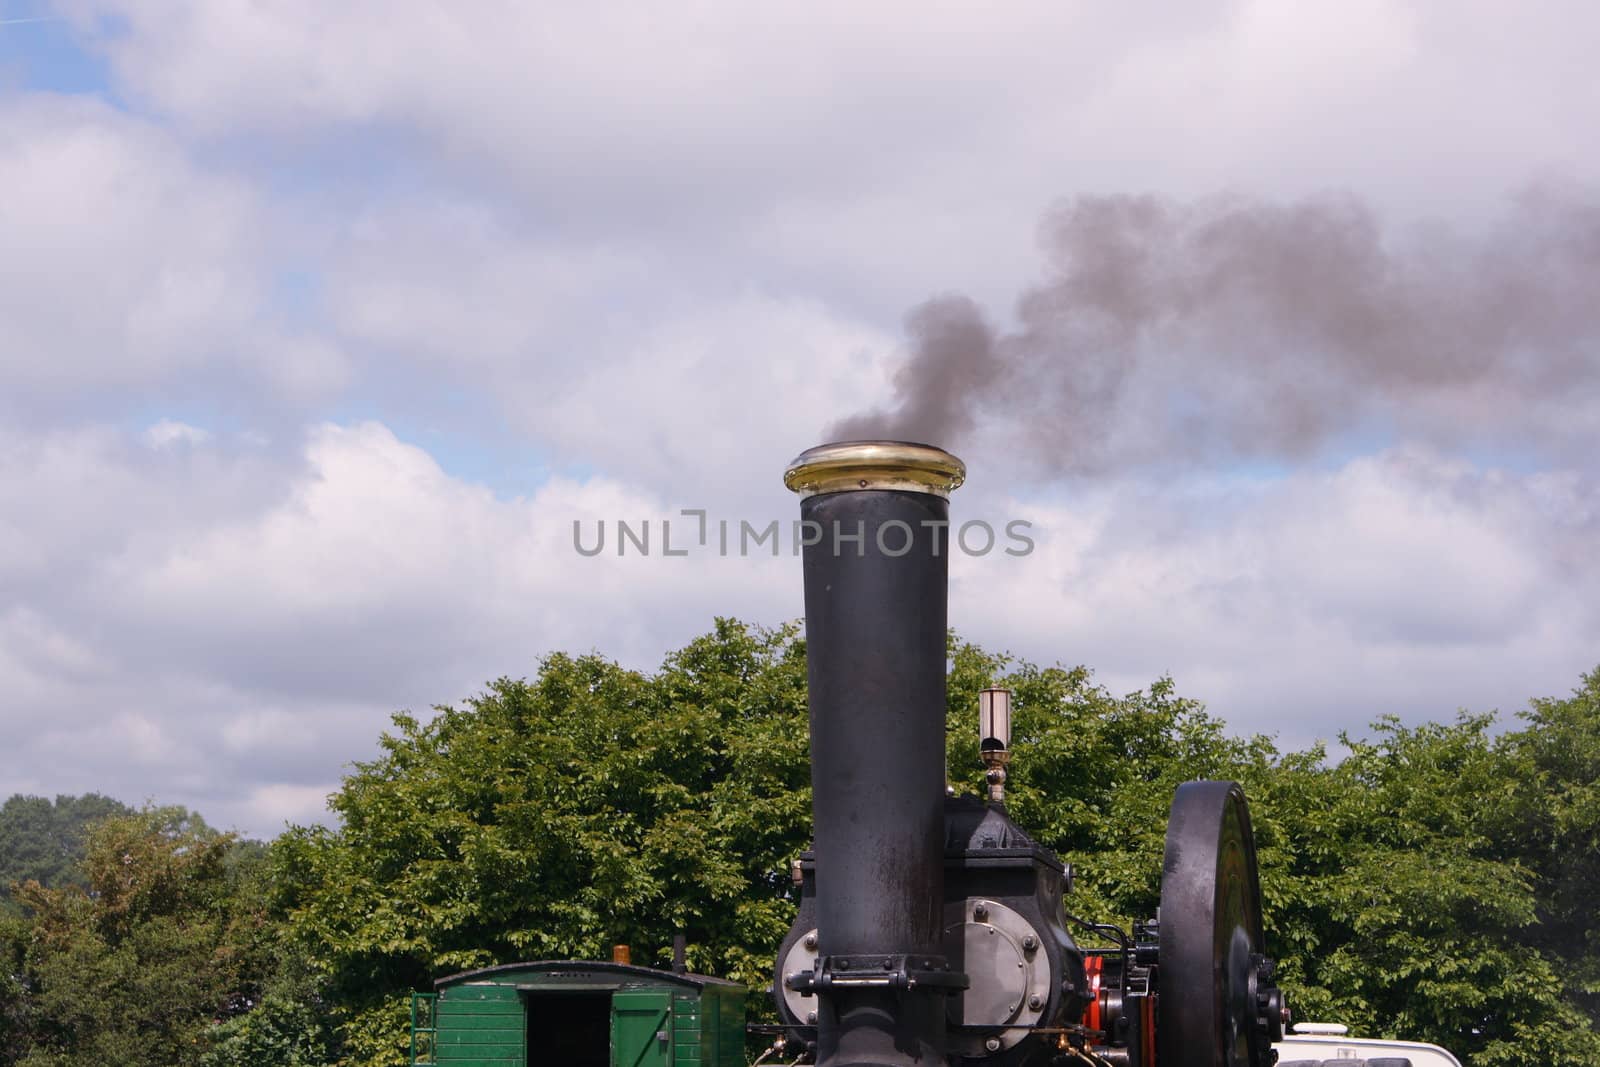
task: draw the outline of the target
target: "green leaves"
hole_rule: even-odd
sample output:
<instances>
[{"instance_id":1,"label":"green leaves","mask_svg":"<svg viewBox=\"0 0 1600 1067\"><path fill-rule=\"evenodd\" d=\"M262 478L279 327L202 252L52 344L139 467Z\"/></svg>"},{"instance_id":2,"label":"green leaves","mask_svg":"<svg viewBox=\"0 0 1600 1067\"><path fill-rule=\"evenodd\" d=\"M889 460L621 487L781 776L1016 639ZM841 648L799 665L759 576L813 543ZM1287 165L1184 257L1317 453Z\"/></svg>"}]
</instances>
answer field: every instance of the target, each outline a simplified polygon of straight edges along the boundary
<instances>
[{"instance_id":1,"label":"green leaves","mask_svg":"<svg viewBox=\"0 0 1600 1067\"><path fill-rule=\"evenodd\" d=\"M261 851L217 833L182 808L148 808L137 813L110 816L88 828L78 875L82 882L52 888L30 881L17 888L16 898L26 915L25 929L13 944L14 998L6 1015L12 1029L9 1063L66 1065L115 1063L156 1067L198 1066L211 1048L218 1022L249 1010L278 966L276 937L266 914Z\"/></svg>"},{"instance_id":2,"label":"green leaves","mask_svg":"<svg viewBox=\"0 0 1600 1067\"><path fill-rule=\"evenodd\" d=\"M766 632L721 619L714 632L678 651L651 677L595 656L550 656L532 680L501 679L460 707L441 707L430 721L400 715L379 759L359 766L332 803L343 819L339 830L299 829L284 836L275 849L293 929L328 970L355 1063L386 1063L394 1042L382 1025L394 996L440 975L488 963L534 958L609 958L612 944L631 943L636 963L666 965L675 931L690 931L692 966L760 987L793 910L783 896L788 861L803 847L809 826L803 651L792 628Z\"/></svg>"},{"instance_id":3,"label":"green leaves","mask_svg":"<svg viewBox=\"0 0 1600 1067\"><path fill-rule=\"evenodd\" d=\"M951 776L970 790L982 787L970 734L976 691L994 682L1015 690L1015 755L1007 780L1011 813L1037 837L1072 861L1080 877L1066 906L1078 915L1125 924L1152 914L1157 903L1167 809L1177 783L1196 776L1240 780L1251 801L1269 943L1298 1018L1346 1022L1355 1033L1439 1042L1474 1064L1528 1063L1527 1047L1539 1047L1540 1063L1600 1063L1600 938L1594 920L1600 901L1600 672L1589 675L1570 701L1534 701L1525 731L1496 734L1493 715L1463 715L1454 723L1406 727L1392 717L1376 721L1373 740L1343 738L1350 755L1331 764L1321 748L1281 755L1269 738L1233 738L1199 704L1177 696L1169 679L1120 698L1095 685L1087 670L1033 667L957 642L952 645L950 753Z\"/></svg>"},{"instance_id":4,"label":"green leaves","mask_svg":"<svg viewBox=\"0 0 1600 1067\"><path fill-rule=\"evenodd\" d=\"M0 866L24 881L0 919L0 1064L192 1064L196 1067L303 1067L336 1061L353 1067L404 1062L407 992L452 971L519 959L608 957L612 943L631 943L637 963L665 965L675 931L689 931L691 967L747 983L753 1014L764 1013L773 954L793 918L787 867L810 838L810 798L804 644L794 626L766 631L725 619L646 675L597 656L550 655L531 679L499 679L474 699L421 716L397 714L376 759L356 766L332 801L339 826L293 828L267 848L216 833L183 808L128 810L105 797L13 798L0 810ZM1535 699L1512 731L1487 714L1416 726L1382 717L1336 761L1321 748L1282 754L1268 737L1237 737L1166 678L1128 695L1108 693L1085 668L1040 667L951 638L947 723L949 777L963 791L983 788L975 731L976 691L995 682L1015 690L1009 810L1035 837L1073 863L1079 880L1066 905L1079 916L1128 924L1156 909L1168 806L1178 783L1197 776L1238 779L1250 798L1270 945L1298 1018L1347 1022L1357 1034L1438 1041L1475 1067L1600 1064L1600 670L1565 699Z\"/></svg>"},{"instance_id":5,"label":"green leaves","mask_svg":"<svg viewBox=\"0 0 1600 1067\"><path fill-rule=\"evenodd\" d=\"M91 793L80 796L58 796L53 800L35 796L13 795L0 808L0 897L8 897L12 883L34 881L51 888L82 880L78 865L84 853L84 831L93 823L110 816L129 814L130 809L114 799Z\"/></svg>"}]
</instances>

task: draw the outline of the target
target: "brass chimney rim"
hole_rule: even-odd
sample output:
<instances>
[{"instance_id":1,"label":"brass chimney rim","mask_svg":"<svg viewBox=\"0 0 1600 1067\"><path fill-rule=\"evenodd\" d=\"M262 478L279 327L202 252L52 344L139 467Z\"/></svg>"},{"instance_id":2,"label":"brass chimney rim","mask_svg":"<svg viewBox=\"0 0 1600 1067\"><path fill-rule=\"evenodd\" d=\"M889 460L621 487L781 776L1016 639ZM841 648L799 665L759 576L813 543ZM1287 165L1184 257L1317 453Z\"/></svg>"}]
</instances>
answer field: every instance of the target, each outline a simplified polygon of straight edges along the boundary
<instances>
[{"instance_id":1,"label":"brass chimney rim","mask_svg":"<svg viewBox=\"0 0 1600 1067\"><path fill-rule=\"evenodd\" d=\"M785 485L803 498L828 493L871 490L886 490L923 493L945 498L965 480L966 468L961 459L939 448L921 443L877 440L837 442L820 445L804 451L790 463L784 477Z\"/></svg>"}]
</instances>

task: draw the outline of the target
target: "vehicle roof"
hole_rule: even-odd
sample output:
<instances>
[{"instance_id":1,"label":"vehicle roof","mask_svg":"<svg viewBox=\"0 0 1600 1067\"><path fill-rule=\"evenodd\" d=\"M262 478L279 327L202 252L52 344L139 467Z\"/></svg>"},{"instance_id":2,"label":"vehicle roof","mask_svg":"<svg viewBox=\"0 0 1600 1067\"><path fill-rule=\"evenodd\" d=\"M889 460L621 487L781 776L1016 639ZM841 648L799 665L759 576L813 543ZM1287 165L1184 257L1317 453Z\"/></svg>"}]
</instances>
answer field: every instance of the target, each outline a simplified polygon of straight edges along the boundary
<instances>
[{"instance_id":1,"label":"vehicle roof","mask_svg":"<svg viewBox=\"0 0 1600 1067\"><path fill-rule=\"evenodd\" d=\"M1421 1042L1356 1038L1341 1035L1292 1033L1273 1045L1280 1052L1280 1059L1307 1058L1330 1060L1347 1058L1366 1059L1387 1055L1410 1058L1413 1067L1462 1067L1460 1061L1452 1054L1439 1046Z\"/></svg>"},{"instance_id":2,"label":"vehicle roof","mask_svg":"<svg viewBox=\"0 0 1600 1067\"><path fill-rule=\"evenodd\" d=\"M701 988L714 986L721 987L743 988L736 983L710 976L661 970L603 961L565 961L529 961L481 968L444 977L435 981L435 988L440 990L462 984L516 984L521 980L542 977L547 979L572 978L593 978L610 985L631 981Z\"/></svg>"}]
</instances>

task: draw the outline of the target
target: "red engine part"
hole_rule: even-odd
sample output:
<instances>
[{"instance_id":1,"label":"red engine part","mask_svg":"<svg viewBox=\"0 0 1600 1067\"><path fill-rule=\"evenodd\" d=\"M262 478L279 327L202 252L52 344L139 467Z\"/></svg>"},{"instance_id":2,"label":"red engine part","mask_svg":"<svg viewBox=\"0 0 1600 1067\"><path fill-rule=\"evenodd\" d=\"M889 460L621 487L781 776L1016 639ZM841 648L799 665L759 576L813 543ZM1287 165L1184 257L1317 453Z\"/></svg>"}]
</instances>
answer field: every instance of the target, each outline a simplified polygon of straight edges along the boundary
<instances>
[{"instance_id":1,"label":"red engine part","mask_svg":"<svg viewBox=\"0 0 1600 1067\"><path fill-rule=\"evenodd\" d=\"M1091 1031L1103 1031L1102 1023L1101 994L1103 967L1103 957L1096 955L1087 955L1084 960L1085 972L1088 984L1088 1002L1083 1019L1083 1025Z\"/></svg>"}]
</instances>

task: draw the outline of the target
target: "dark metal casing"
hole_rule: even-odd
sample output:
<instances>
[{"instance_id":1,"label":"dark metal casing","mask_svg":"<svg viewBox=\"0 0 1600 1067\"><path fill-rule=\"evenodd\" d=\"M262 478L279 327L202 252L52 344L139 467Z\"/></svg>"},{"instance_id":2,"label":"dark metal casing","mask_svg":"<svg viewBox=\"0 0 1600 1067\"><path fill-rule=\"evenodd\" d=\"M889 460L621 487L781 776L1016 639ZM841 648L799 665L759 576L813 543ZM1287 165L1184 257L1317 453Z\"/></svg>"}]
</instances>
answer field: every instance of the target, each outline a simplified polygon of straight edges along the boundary
<instances>
[{"instance_id":1,"label":"dark metal casing","mask_svg":"<svg viewBox=\"0 0 1600 1067\"><path fill-rule=\"evenodd\" d=\"M967 991L951 990L946 1001L947 1056L952 1064L964 1059L990 1067L1015 1067L1046 1062L1054 1052L1054 1041L1029 1036L1032 1027L1053 1028L1077 1019L1085 1008L1087 988L1082 954L1062 921L1063 894L1070 888L1070 872L1056 855L1033 840L998 807L969 794L944 801L944 844L943 952L953 972L971 971L963 949L971 940L964 933L983 931L1006 915L1036 939L1031 949L1023 939L1019 961L1027 964L1032 979L1020 986L1010 980L997 983L979 960ZM796 918L778 953L778 975L811 966L815 955L806 944L818 931L816 862L814 852L799 856L800 903ZM809 1041L818 1037L809 1013L817 1009L817 997L795 998L775 988L777 1008L794 1036ZM1025 998L1014 1013L1002 1007L998 1018L989 1009L1020 989L1024 998L1035 992L1042 1000L1036 1009L1028 1006ZM989 1026L963 1026L963 1018L982 1018ZM985 1044L992 1039L1001 1047L991 1050Z\"/></svg>"},{"instance_id":2,"label":"dark metal casing","mask_svg":"<svg viewBox=\"0 0 1600 1067\"><path fill-rule=\"evenodd\" d=\"M1052 1029L1079 1018L1088 999L1083 955L1063 922L1064 896L1070 889L1070 869L1050 850L1037 843L1005 813L1002 807L969 795L947 800L946 879L946 945L952 966L969 973L972 986L961 998L970 1000L990 986L989 997L968 1004L952 999L951 1022L963 1017L970 1025L953 1028L951 1053L991 1067L1046 1063L1054 1053L1054 1039L1031 1033L1030 1028ZM975 931L986 926L1016 925L1024 931L1022 960L1027 966L1029 977L997 982L992 969L986 973L959 951L972 938L960 936L960 930ZM980 909L1012 915L1011 924L1004 924L997 914L983 915ZM985 1043L997 1038L1001 1048L989 1050ZM996 1000L993 994L1004 988L1009 994ZM1029 1006L1030 994L1041 998L1036 1006ZM1033 947L1027 943L1028 934L1037 940Z\"/></svg>"}]
</instances>

